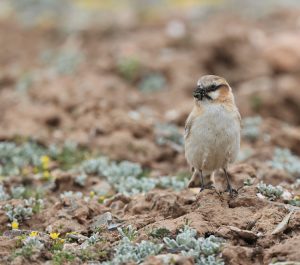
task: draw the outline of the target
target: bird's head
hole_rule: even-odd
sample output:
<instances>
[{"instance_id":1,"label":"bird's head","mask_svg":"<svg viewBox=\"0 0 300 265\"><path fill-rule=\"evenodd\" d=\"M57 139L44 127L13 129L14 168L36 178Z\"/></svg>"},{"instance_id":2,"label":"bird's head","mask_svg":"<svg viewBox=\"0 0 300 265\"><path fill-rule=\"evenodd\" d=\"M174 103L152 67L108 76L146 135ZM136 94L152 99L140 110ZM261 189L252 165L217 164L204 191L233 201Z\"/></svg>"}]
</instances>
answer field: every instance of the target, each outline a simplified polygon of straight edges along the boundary
<instances>
[{"instance_id":1,"label":"bird's head","mask_svg":"<svg viewBox=\"0 0 300 265\"><path fill-rule=\"evenodd\" d=\"M198 80L196 89L194 90L193 95L197 102L199 101L202 102L222 102L226 101L233 100L233 96L232 93L231 88L225 79L221 77L213 75L207 75L203 76Z\"/></svg>"}]
</instances>

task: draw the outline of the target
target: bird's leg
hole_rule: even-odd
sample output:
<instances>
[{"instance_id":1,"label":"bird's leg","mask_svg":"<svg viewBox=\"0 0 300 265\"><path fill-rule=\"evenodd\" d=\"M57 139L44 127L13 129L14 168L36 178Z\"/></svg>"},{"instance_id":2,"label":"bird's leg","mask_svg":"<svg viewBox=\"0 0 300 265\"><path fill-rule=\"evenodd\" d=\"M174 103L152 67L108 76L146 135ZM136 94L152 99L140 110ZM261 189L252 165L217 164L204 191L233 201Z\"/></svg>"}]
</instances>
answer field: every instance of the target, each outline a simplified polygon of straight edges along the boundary
<instances>
[{"instance_id":1,"label":"bird's leg","mask_svg":"<svg viewBox=\"0 0 300 265\"><path fill-rule=\"evenodd\" d=\"M199 172L198 170L193 168L192 171L193 169L193 174L188 184L188 187L191 188L199 187L200 185L199 176Z\"/></svg>"},{"instance_id":2,"label":"bird's leg","mask_svg":"<svg viewBox=\"0 0 300 265\"><path fill-rule=\"evenodd\" d=\"M203 174L202 170L199 170L201 182L201 186L200 191L201 193L205 188Z\"/></svg>"},{"instance_id":3,"label":"bird's leg","mask_svg":"<svg viewBox=\"0 0 300 265\"><path fill-rule=\"evenodd\" d=\"M202 191L205 189L215 189L213 185L211 184L205 185L204 178L202 171L203 170L200 170L194 169L193 174L188 184L188 188L194 188L198 187L202 188L199 190Z\"/></svg>"},{"instance_id":4,"label":"bird's leg","mask_svg":"<svg viewBox=\"0 0 300 265\"><path fill-rule=\"evenodd\" d=\"M228 191L231 197L232 197L234 193L237 194L239 193L234 189L232 187L230 183L228 173L226 169L224 167L223 170L225 174L227 182L227 186L226 191Z\"/></svg>"}]
</instances>

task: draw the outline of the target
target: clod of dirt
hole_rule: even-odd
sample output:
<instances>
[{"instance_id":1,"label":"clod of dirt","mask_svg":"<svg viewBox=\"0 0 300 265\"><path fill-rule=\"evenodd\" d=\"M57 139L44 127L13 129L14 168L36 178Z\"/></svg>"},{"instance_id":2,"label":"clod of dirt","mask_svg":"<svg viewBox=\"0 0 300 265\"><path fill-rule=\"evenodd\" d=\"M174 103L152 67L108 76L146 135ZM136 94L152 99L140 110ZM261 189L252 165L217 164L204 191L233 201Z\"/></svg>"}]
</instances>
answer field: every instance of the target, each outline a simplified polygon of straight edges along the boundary
<instances>
[{"instance_id":1,"label":"clod of dirt","mask_svg":"<svg viewBox=\"0 0 300 265\"><path fill-rule=\"evenodd\" d=\"M115 229L122 224L117 224L116 221L113 221L113 217L111 213L109 212L107 212L101 215L95 216L92 220L92 224L91 222L90 228L92 231L96 231L98 229L102 227L104 227L110 230L111 228Z\"/></svg>"},{"instance_id":2,"label":"clod of dirt","mask_svg":"<svg viewBox=\"0 0 300 265\"><path fill-rule=\"evenodd\" d=\"M226 245L223 250L222 252L222 256L227 264L242 265L250 265L254 263L257 264L262 264L262 249L258 248L254 248L254 249L249 247L241 246Z\"/></svg>"},{"instance_id":3,"label":"clod of dirt","mask_svg":"<svg viewBox=\"0 0 300 265\"><path fill-rule=\"evenodd\" d=\"M244 230L233 226L226 226L228 227L223 227L218 230L217 233L219 235L224 238L231 238L231 239L239 237L240 238L248 242L250 242L252 243L256 241L258 237L256 233L253 232L248 230Z\"/></svg>"},{"instance_id":4,"label":"clod of dirt","mask_svg":"<svg viewBox=\"0 0 300 265\"><path fill-rule=\"evenodd\" d=\"M272 232L271 234L274 235L284 232L287 229L289 221L291 217L294 212L292 211L287 215L283 218L283 219L276 227Z\"/></svg>"},{"instance_id":5,"label":"clod of dirt","mask_svg":"<svg viewBox=\"0 0 300 265\"><path fill-rule=\"evenodd\" d=\"M278 261L285 261L287 260L296 261L300 260L300 251L299 253L300 245L300 236L298 235L293 236L295 237L288 238L284 241L277 244L275 244L268 249L264 258L264 263L266 263L270 260L275 259Z\"/></svg>"}]
</instances>

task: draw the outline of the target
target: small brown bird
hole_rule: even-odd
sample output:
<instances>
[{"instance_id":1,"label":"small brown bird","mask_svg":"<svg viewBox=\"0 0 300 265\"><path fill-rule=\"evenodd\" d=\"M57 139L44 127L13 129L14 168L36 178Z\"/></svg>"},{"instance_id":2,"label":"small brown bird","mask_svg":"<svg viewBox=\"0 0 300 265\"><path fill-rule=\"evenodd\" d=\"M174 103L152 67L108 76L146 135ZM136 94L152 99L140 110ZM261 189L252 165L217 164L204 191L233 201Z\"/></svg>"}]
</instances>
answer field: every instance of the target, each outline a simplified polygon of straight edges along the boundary
<instances>
[{"instance_id":1,"label":"small brown bird","mask_svg":"<svg viewBox=\"0 0 300 265\"><path fill-rule=\"evenodd\" d=\"M228 175L227 170L228 165L236 160L240 146L240 122L241 118L238 110L235 104L233 93L231 88L225 79L221 77L212 75L205 75L198 80L196 88L193 93L194 99L194 106L192 111L188 117L186 122L184 140L185 138L185 155L187 160L193 171L193 174L189 183L189 187L201 187L200 192L206 188L204 181L204 176L208 176L216 170L223 169L227 180L227 189L232 197L234 191L231 186Z\"/></svg>"}]
</instances>

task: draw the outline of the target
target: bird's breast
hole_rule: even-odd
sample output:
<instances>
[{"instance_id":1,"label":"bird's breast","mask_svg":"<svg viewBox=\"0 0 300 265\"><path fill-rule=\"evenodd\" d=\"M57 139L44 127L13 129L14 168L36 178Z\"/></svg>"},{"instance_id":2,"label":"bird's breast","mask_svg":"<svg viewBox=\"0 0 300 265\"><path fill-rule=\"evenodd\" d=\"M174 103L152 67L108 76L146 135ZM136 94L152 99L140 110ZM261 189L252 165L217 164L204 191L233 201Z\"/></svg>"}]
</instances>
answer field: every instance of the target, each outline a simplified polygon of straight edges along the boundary
<instances>
[{"instance_id":1,"label":"bird's breast","mask_svg":"<svg viewBox=\"0 0 300 265\"><path fill-rule=\"evenodd\" d=\"M239 149L240 141L240 125L236 113L227 110L224 106L211 104L212 106L205 107L202 115L194 118L189 137L186 139L185 144L186 157L190 164L199 168L205 168L209 170L214 170L218 168L226 166L226 164L235 160Z\"/></svg>"}]
</instances>

